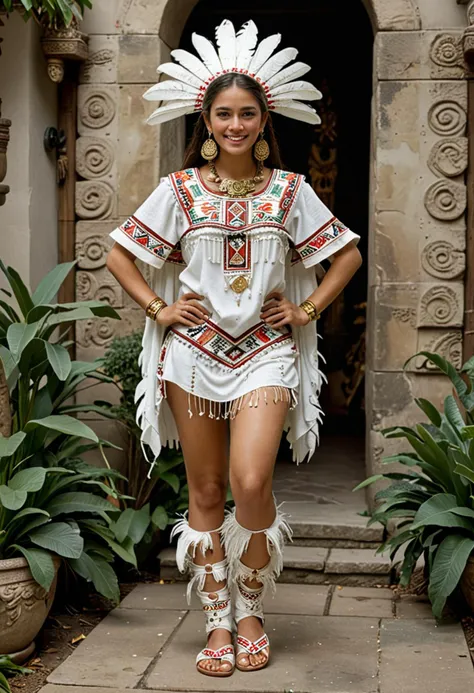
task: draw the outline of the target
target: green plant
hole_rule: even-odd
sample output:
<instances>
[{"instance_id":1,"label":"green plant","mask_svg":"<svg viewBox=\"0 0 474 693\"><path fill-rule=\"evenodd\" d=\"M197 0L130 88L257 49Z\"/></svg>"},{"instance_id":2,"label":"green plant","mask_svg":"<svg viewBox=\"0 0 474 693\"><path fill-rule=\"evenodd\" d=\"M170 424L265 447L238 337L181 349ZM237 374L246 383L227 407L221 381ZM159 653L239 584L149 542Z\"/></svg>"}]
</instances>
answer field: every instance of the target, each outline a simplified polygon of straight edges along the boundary
<instances>
[{"instance_id":1,"label":"green plant","mask_svg":"<svg viewBox=\"0 0 474 693\"><path fill-rule=\"evenodd\" d=\"M10 12L16 8L20 8L26 21L32 17L36 22L44 26L52 26L56 28L62 25L69 26L73 19L82 20L85 8L92 8L91 0L0 0L0 9Z\"/></svg>"},{"instance_id":2,"label":"green plant","mask_svg":"<svg viewBox=\"0 0 474 693\"><path fill-rule=\"evenodd\" d=\"M75 573L92 582L98 591L116 602L119 597L117 578L111 564L115 555L136 566L134 543L140 532L135 531L132 537L119 529L119 540L116 529L120 522L120 512L106 497L123 498L116 488L116 482L124 477L109 466L103 450L111 444L100 440L92 429L70 414L87 411L111 417L110 409L93 405L80 405L70 402L77 392L90 386L85 381L112 382L101 370L102 360L91 363L71 361L68 351L68 325L77 320L90 320L97 316L115 319L119 317L111 307L98 301L64 304L51 303L74 263L65 263L52 270L31 294L16 271L0 262L0 269L8 280L11 290L0 290L11 299L16 298L18 310L10 303L0 300L0 355L10 397L12 420L12 436L0 438L0 558L25 557L35 580L48 590L55 575L53 555L62 556ZM102 469L85 463L80 456L91 449L99 449L106 464Z\"/></svg>"},{"instance_id":3,"label":"green plant","mask_svg":"<svg viewBox=\"0 0 474 693\"><path fill-rule=\"evenodd\" d=\"M173 522L172 516L188 507L188 493L182 452L164 447L151 472L151 478L148 478L149 465L144 456L140 442L141 431L136 422L136 405L134 401L135 392L141 377L138 360L141 349L142 333L137 331L130 335L122 337L116 337L106 352L104 359L104 373L114 380L120 390L120 404L110 406L103 402L96 402L96 406L109 407L111 412L124 427L127 434L127 464L125 472L126 480L118 484L121 491L133 497L124 513L124 518L128 518L132 522L138 511L142 520L147 516L149 522L142 543L151 547L156 528L163 530Z\"/></svg>"},{"instance_id":4,"label":"green plant","mask_svg":"<svg viewBox=\"0 0 474 693\"><path fill-rule=\"evenodd\" d=\"M0 655L0 691L7 693L11 693L11 689L8 682L7 677L13 676L17 674L27 674L32 672L32 670L20 666L14 663L8 655Z\"/></svg>"},{"instance_id":5,"label":"green plant","mask_svg":"<svg viewBox=\"0 0 474 693\"><path fill-rule=\"evenodd\" d=\"M390 549L392 561L400 547L405 547L400 577L401 585L407 585L419 557L424 553L426 569L429 577L429 594L434 615L440 618L447 599L457 587L469 557L474 549L474 356L461 369L462 377L451 363L438 354L422 351L410 358L423 356L448 377L455 389L457 400L452 394L445 397L443 410L439 411L430 401L420 398L414 400L430 422L419 423L412 427L398 426L385 429L383 433L386 438L406 438L414 452L397 454L383 459L383 464L398 463L407 470L374 475L362 482L354 491L382 480L390 480L391 485L376 493L375 500L379 502L368 524L379 522L386 526L390 520L401 518L397 534L391 537L380 546L379 553Z\"/></svg>"}]
</instances>

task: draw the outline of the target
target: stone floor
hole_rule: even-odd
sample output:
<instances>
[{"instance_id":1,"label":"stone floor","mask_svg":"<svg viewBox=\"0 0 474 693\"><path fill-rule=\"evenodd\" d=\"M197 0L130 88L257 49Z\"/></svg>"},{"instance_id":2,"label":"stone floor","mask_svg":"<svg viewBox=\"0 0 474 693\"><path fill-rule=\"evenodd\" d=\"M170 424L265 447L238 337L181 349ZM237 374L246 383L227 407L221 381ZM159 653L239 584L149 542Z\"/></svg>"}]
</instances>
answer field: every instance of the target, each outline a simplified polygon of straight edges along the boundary
<instances>
[{"instance_id":1,"label":"stone floor","mask_svg":"<svg viewBox=\"0 0 474 693\"><path fill-rule=\"evenodd\" d=\"M268 668L250 675L236 671L232 677L221 679L207 677L195 672L194 655L203 647L205 640L203 617L195 599L189 608L185 602L185 586L181 584L141 584L88 635L71 656L50 675L41 693L121 693L130 688L154 691L217 691L268 693L457 693L474 689L474 673L470 655L460 624L452 622L437 626L432 618L429 604L412 598L395 599L390 588L370 588L279 584L277 597L266 602L266 629L271 641L272 658Z\"/></svg>"}]
</instances>

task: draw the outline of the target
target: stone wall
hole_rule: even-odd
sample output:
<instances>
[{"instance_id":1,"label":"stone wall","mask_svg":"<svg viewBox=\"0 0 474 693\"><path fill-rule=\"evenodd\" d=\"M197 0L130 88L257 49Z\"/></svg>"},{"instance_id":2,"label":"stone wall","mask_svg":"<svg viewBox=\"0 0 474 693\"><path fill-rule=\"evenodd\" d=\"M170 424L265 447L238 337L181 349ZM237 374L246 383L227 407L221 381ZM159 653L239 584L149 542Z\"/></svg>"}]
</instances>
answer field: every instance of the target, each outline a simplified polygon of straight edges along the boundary
<instances>
[{"instance_id":1,"label":"stone wall","mask_svg":"<svg viewBox=\"0 0 474 693\"><path fill-rule=\"evenodd\" d=\"M384 439L380 431L386 426L413 421L415 414L414 395L441 401L448 390L446 384L422 358L412 362L407 372L402 371L405 360L419 349L436 349L460 365L463 312L467 146L467 90L464 78L461 39L467 12L453 0L363 0L374 26L375 43L370 206L368 322L368 348L366 398L367 420L367 474L378 471L382 456L400 446ZM178 45L181 31L196 0L107 0L91 12L83 28L91 35L91 55L82 72L79 99L77 214L78 298L107 297L123 317L121 324L106 320L80 327L77 336L79 357L88 359L102 352L114 336L142 326L143 316L105 270L105 256L109 243L106 235L120 221L130 214L156 185L161 175L179 167L184 144L182 121L149 129L143 121L152 107L140 98L147 87L156 81L155 67Z\"/></svg>"}]
</instances>

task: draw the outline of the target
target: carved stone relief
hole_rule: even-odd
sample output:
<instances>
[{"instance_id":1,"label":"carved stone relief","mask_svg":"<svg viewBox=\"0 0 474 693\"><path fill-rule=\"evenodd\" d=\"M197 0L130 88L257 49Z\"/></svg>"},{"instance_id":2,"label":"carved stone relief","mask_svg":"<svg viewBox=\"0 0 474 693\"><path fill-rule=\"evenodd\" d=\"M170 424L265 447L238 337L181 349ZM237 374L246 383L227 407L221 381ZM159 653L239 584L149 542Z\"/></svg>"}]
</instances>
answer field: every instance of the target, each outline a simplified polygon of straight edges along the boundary
<instances>
[{"instance_id":1,"label":"carved stone relief","mask_svg":"<svg viewBox=\"0 0 474 693\"><path fill-rule=\"evenodd\" d=\"M82 240L76 242L76 258L78 261L78 268L86 270L94 270L99 269L105 266L107 254L110 248L110 244L101 234L87 236Z\"/></svg>"},{"instance_id":2,"label":"carved stone relief","mask_svg":"<svg viewBox=\"0 0 474 693\"><path fill-rule=\"evenodd\" d=\"M439 176L454 177L461 175L466 171L468 164L468 139L464 137L450 138L441 140L433 147L428 160L428 165L432 172Z\"/></svg>"},{"instance_id":3,"label":"carved stone relief","mask_svg":"<svg viewBox=\"0 0 474 693\"><path fill-rule=\"evenodd\" d=\"M419 350L434 352L439 354L444 358L448 360L459 370L462 366L462 333L459 329L452 331L448 331L431 339L425 344L420 345ZM420 356L413 360L411 366L416 372L439 373L437 367L430 361L424 357Z\"/></svg>"},{"instance_id":4,"label":"carved stone relief","mask_svg":"<svg viewBox=\"0 0 474 693\"><path fill-rule=\"evenodd\" d=\"M462 275L465 268L465 253L455 248L449 241L440 240L429 243L423 248L421 258L423 269L430 275L440 279L453 279Z\"/></svg>"},{"instance_id":5,"label":"carved stone relief","mask_svg":"<svg viewBox=\"0 0 474 693\"><path fill-rule=\"evenodd\" d=\"M430 215L438 220L447 221L453 221L457 219L465 212L467 204L466 188L464 184L458 183L451 180L439 180L429 186L425 194L425 206Z\"/></svg>"},{"instance_id":6,"label":"carved stone relief","mask_svg":"<svg viewBox=\"0 0 474 693\"><path fill-rule=\"evenodd\" d=\"M104 90L98 88L87 94L80 106L79 111L79 116L80 122L88 128L97 129L103 128L110 124L114 118L116 113L116 107L111 94Z\"/></svg>"},{"instance_id":7,"label":"carved stone relief","mask_svg":"<svg viewBox=\"0 0 474 693\"><path fill-rule=\"evenodd\" d=\"M76 184L76 215L82 219L106 218L112 214L114 202L114 193L112 188L106 183L102 181L81 181Z\"/></svg>"},{"instance_id":8,"label":"carved stone relief","mask_svg":"<svg viewBox=\"0 0 474 693\"><path fill-rule=\"evenodd\" d=\"M93 272L81 271L76 274L76 290L77 300L81 301L98 300L106 302L114 308L118 308L123 306L123 291L120 286L107 271L103 272Z\"/></svg>"},{"instance_id":9,"label":"carved stone relief","mask_svg":"<svg viewBox=\"0 0 474 693\"><path fill-rule=\"evenodd\" d=\"M459 290L455 290L454 285L441 284L432 286L428 289L422 295L420 299L418 317L418 327L458 326L462 326L463 322L463 285L461 284L455 287Z\"/></svg>"},{"instance_id":10,"label":"carved stone relief","mask_svg":"<svg viewBox=\"0 0 474 693\"><path fill-rule=\"evenodd\" d=\"M110 49L106 48L94 52L90 54L86 62L84 63L81 76L82 82L88 82L90 78L93 68L99 66L105 66L113 62L116 53Z\"/></svg>"},{"instance_id":11,"label":"carved stone relief","mask_svg":"<svg viewBox=\"0 0 474 693\"><path fill-rule=\"evenodd\" d=\"M450 137L464 134L467 122L467 114L464 108L457 102L450 100L444 100L434 103L428 112L428 120L430 128L437 134L443 136Z\"/></svg>"},{"instance_id":12,"label":"carved stone relief","mask_svg":"<svg viewBox=\"0 0 474 693\"><path fill-rule=\"evenodd\" d=\"M107 175L112 168L114 161L114 150L112 144L107 139L87 136L83 136L78 139L76 143L76 170L79 175L86 179L103 177Z\"/></svg>"},{"instance_id":13,"label":"carved stone relief","mask_svg":"<svg viewBox=\"0 0 474 693\"><path fill-rule=\"evenodd\" d=\"M408 323L411 327L416 328L416 322L417 312L415 308L402 307L392 308L392 315L394 319L402 323Z\"/></svg>"},{"instance_id":14,"label":"carved stone relief","mask_svg":"<svg viewBox=\"0 0 474 693\"><path fill-rule=\"evenodd\" d=\"M440 34L435 37L431 47L430 54L431 60L436 64L442 67L454 67L463 65L462 37L458 35L446 34Z\"/></svg>"}]
</instances>

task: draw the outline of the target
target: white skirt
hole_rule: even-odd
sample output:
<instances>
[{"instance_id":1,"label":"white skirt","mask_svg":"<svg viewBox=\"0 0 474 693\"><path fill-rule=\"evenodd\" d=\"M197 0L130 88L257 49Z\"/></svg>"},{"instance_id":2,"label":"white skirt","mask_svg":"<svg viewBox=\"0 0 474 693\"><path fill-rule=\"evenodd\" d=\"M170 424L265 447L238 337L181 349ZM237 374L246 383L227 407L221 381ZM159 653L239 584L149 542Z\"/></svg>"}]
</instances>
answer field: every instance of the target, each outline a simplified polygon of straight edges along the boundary
<instances>
[{"instance_id":1,"label":"white skirt","mask_svg":"<svg viewBox=\"0 0 474 693\"><path fill-rule=\"evenodd\" d=\"M191 397L195 396L200 416L206 413L212 418L233 418L242 406L244 396L252 392L248 406L258 406L260 397L265 402L286 401L290 403L290 410L294 409L298 402L299 375L296 366L298 355L293 339L268 349L257 355L238 368L230 368L214 360L191 345L174 332L169 332L162 346L157 372L161 395L166 398L166 382L173 382L188 393L188 411L192 416ZM266 388L260 394L259 388Z\"/></svg>"}]
</instances>

